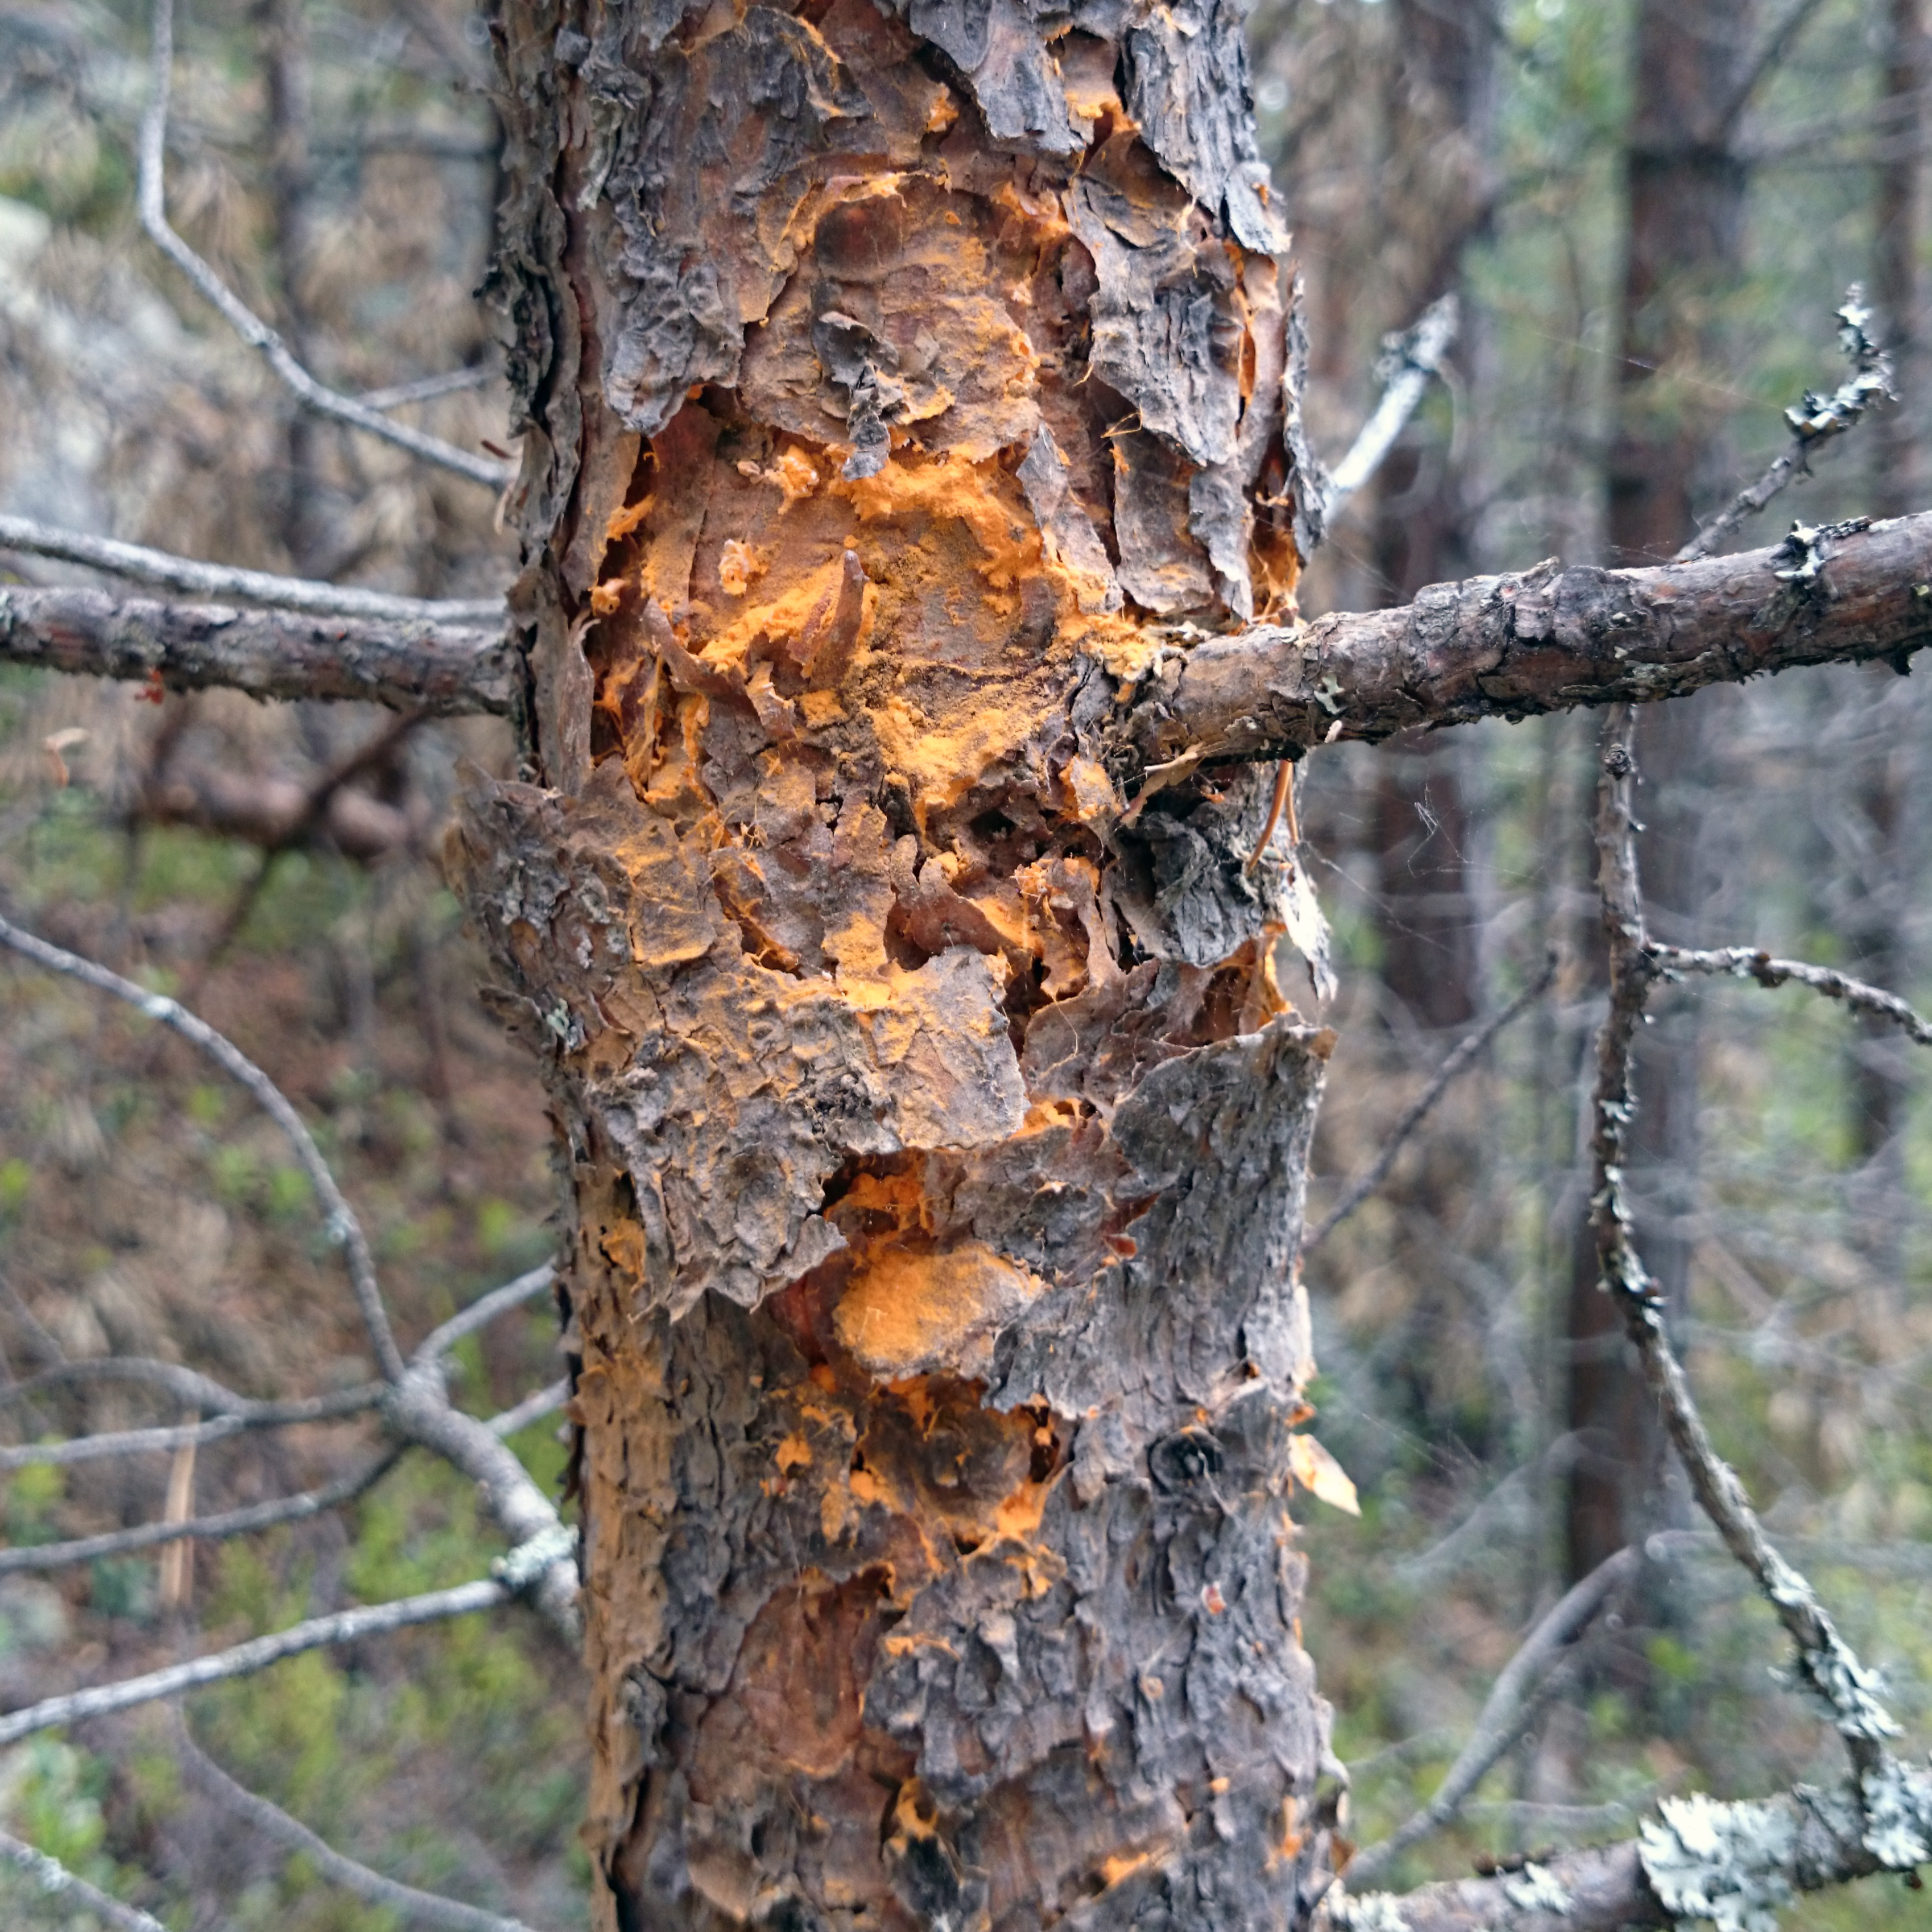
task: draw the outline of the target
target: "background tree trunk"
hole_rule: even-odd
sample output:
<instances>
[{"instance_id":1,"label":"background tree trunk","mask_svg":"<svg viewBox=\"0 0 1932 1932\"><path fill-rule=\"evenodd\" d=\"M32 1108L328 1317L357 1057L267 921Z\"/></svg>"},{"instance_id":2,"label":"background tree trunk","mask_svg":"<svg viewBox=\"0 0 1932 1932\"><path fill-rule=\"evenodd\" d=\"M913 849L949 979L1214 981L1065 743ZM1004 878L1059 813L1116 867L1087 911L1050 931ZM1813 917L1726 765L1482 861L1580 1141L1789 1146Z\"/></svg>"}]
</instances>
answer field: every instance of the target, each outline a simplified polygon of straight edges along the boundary
<instances>
[{"instance_id":1,"label":"background tree trunk","mask_svg":"<svg viewBox=\"0 0 1932 1932\"><path fill-rule=\"evenodd\" d=\"M1020 9L911 5L905 22L860 0L704 16L639 0L600 13L507 0L497 14L510 181L497 277L527 417L517 511L526 562L510 602L530 663L538 768L474 801L461 844L470 901L512 987L502 1004L542 1046L574 1206L566 1246L596 1761L590 1832L606 1927L1256 1926L1286 1924L1324 1859L1326 1714L1300 1646L1288 1455L1310 1364L1296 1252L1308 1138L1330 1036L1298 1021L1276 978L1277 940L1308 902L1286 854L1247 864L1268 811L1266 772L1168 787L1128 820L1100 754L1116 686L1161 649L1156 619L1219 627L1289 600L1297 566L1283 430L1284 244L1252 140L1239 11L1174 19L1090 4L1050 46Z\"/></svg>"},{"instance_id":2,"label":"background tree trunk","mask_svg":"<svg viewBox=\"0 0 1932 1932\"><path fill-rule=\"evenodd\" d=\"M1712 383L1720 356L1726 302L1742 269L1746 169L1732 140L1739 95L1753 51L1756 8L1732 0L1644 0L1637 11L1626 170L1628 223L1621 340L1607 481L1610 560L1620 565L1667 560L1695 530L1697 487L1716 455ZM1569 1300L1569 1428L1577 1439L1565 1509L1568 1576L1574 1582L1654 1525L1665 1448L1654 1403L1625 1348L1618 1319L1598 1286L1599 1264L1587 1227L1579 1220ZM1639 1244L1669 1306L1683 1308L1691 1246L1682 1222L1695 1203L1698 1094L1696 1003L1662 1000L1637 1054L1638 1115L1631 1144L1638 1165ZM1653 928L1669 944L1698 944L1697 913L1707 894L1696 783L1711 700L1692 705L1644 709L1635 748L1644 789L1639 857Z\"/></svg>"}]
</instances>

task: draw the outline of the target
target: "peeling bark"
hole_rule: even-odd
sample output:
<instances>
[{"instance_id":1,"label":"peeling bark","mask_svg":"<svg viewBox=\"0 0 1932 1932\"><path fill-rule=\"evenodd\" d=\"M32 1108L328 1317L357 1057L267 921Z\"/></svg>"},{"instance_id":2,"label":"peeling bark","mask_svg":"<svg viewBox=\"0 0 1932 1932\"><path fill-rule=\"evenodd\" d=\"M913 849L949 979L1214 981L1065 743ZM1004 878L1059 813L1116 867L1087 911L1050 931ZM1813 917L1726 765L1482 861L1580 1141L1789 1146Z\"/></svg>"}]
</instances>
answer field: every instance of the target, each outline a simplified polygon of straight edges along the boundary
<instances>
[{"instance_id":1,"label":"peeling bark","mask_svg":"<svg viewBox=\"0 0 1932 1932\"><path fill-rule=\"evenodd\" d=\"M1267 811L1264 778L1172 788L1132 817L1102 760L1117 695L1160 657L1165 620L1216 631L1294 609L1295 481L1285 442L1286 248L1250 134L1240 10L1090 0L1046 16L1011 1L830 0L708 14L660 0L589 9L505 0L496 16L511 184L496 281L528 422L516 510L526 549L509 609L535 694L530 780L476 793L460 842L466 896L507 982L500 1004L542 1050L572 1181L569 1267L595 1768L590 1836L604 1927L1285 1927L1318 1892L1327 1853L1326 1714L1300 1646L1289 1456L1311 1365L1296 1254L1308 1141L1330 1038L1293 1011L1284 934L1321 950L1292 858L1246 863Z\"/></svg>"}]
</instances>

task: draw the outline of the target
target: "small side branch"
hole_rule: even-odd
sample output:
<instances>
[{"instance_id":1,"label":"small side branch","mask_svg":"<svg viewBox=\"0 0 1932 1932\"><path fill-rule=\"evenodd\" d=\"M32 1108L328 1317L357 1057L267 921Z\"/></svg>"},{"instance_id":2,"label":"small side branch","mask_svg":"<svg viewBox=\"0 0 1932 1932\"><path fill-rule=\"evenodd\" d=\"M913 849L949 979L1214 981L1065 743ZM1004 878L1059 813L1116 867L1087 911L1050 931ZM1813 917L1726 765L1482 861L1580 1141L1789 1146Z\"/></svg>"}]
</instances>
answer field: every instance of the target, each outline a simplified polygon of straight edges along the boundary
<instances>
[{"instance_id":1,"label":"small side branch","mask_svg":"<svg viewBox=\"0 0 1932 1932\"><path fill-rule=\"evenodd\" d=\"M512 1407L489 1418L486 1426L491 1433L503 1440L560 1408L570 1396L568 1381L561 1378L532 1393Z\"/></svg>"},{"instance_id":2,"label":"small side branch","mask_svg":"<svg viewBox=\"0 0 1932 1932\"><path fill-rule=\"evenodd\" d=\"M1540 998L1552 980L1558 961L1552 950L1537 978L1503 1008L1464 1037L1444 1060L1424 1090L1402 1114L1372 1164L1348 1186L1341 1198L1302 1243L1301 1253L1305 1256L1316 1249L1381 1186L1404 1144L1456 1078L1472 1064L1496 1036Z\"/></svg>"},{"instance_id":3,"label":"small side branch","mask_svg":"<svg viewBox=\"0 0 1932 1932\"><path fill-rule=\"evenodd\" d=\"M1452 1822L1495 1764L1510 1749L1558 1686L1568 1653L1608 1605L1628 1590L1642 1566L1642 1553L1634 1547L1618 1552L1571 1588L1543 1618L1495 1682L1470 1737L1429 1802L1386 1838L1358 1852L1347 1868L1354 1886L1370 1885L1402 1851Z\"/></svg>"},{"instance_id":4,"label":"small side branch","mask_svg":"<svg viewBox=\"0 0 1932 1932\"><path fill-rule=\"evenodd\" d=\"M342 1395L289 1402L257 1403L200 1422L84 1436L66 1441L0 1448L0 1472L33 1466L67 1466L118 1456L171 1451L188 1447L201 1448L249 1431L337 1420L370 1412L380 1405L387 1391L380 1388L346 1391Z\"/></svg>"},{"instance_id":5,"label":"small side branch","mask_svg":"<svg viewBox=\"0 0 1932 1932\"><path fill-rule=\"evenodd\" d=\"M1636 1103L1631 1083L1633 1042L1659 969L1650 952L1635 855L1631 710L1620 706L1612 712L1604 731L1596 835L1600 896L1610 962L1610 1009L1599 1038L1593 1112L1592 1221L1602 1282L1618 1308L1696 1498L1732 1553L1757 1582L1798 1647L1797 1676L1830 1712L1862 1780L1882 1776L1888 1762L1881 1742L1898 1728L1875 1696L1875 1679L1862 1667L1809 1584L1772 1545L1735 1472L1715 1451L1665 1330L1664 1306L1635 1244L1624 1184L1628 1134Z\"/></svg>"},{"instance_id":6,"label":"small side branch","mask_svg":"<svg viewBox=\"0 0 1932 1932\"><path fill-rule=\"evenodd\" d=\"M433 1330L416 1349L414 1359L420 1364L441 1360L462 1339L495 1320L499 1316L524 1304L550 1288L556 1279L554 1265L548 1262L483 1295Z\"/></svg>"},{"instance_id":7,"label":"small side branch","mask_svg":"<svg viewBox=\"0 0 1932 1932\"><path fill-rule=\"evenodd\" d=\"M1864 304L1862 287L1854 284L1838 312L1839 345L1852 365L1852 374L1828 396L1807 391L1800 403L1784 412L1794 437L1791 444L1762 473L1677 552L1672 562L1680 565L1706 556L1738 526L1762 509L1790 484L1808 472L1810 456L1821 445L1856 426L1874 403L1894 400L1890 358L1868 332L1873 312Z\"/></svg>"},{"instance_id":8,"label":"small side branch","mask_svg":"<svg viewBox=\"0 0 1932 1932\"><path fill-rule=\"evenodd\" d=\"M143 229L244 340L261 354L279 379L308 410L368 433L429 462L493 489L503 489L516 475L512 464L472 454L387 417L382 411L326 387L298 362L278 333L236 297L213 268L170 226L165 211L164 152L172 64L172 0L154 0L151 95L139 134L138 206Z\"/></svg>"},{"instance_id":9,"label":"small side branch","mask_svg":"<svg viewBox=\"0 0 1932 1932\"><path fill-rule=\"evenodd\" d=\"M324 1879L380 1909L396 1913L406 1922L448 1928L450 1932L531 1932L523 1922L390 1879L338 1851L288 1813L238 1783L198 1748L188 1734L185 1723L177 1721L176 1752L194 1782L251 1828L287 1851L306 1858Z\"/></svg>"},{"instance_id":10,"label":"small side branch","mask_svg":"<svg viewBox=\"0 0 1932 1932\"><path fill-rule=\"evenodd\" d=\"M0 1830L0 1859L4 1859L38 1888L44 1896L62 1906L75 1904L119 1932L169 1932L160 1922L145 1912L127 1904L73 1873L55 1858Z\"/></svg>"},{"instance_id":11,"label":"small side branch","mask_svg":"<svg viewBox=\"0 0 1932 1932\"><path fill-rule=\"evenodd\" d=\"M0 917L0 944L45 968L79 980L142 1012L190 1041L243 1087L282 1130L317 1198L332 1236L343 1247L355 1296L382 1375L390 1383L400 1382L406 1366L392 1334L366 1235L298 1112L266 1073L223 1035L170 998L154 994L88 960L44 941Z\"/></svg>"},{"instance_id":12,"label":"small side branch","mask_svg":"<svg viewBox=\"0 0 1932 1932\"><path fill-rule=\"evenodd\" d=\"M1651 940L1646 947L1649 958L1664 974L1673 976L1688 974L1748 978L1769 989L1795 982L1864 1016L1890 1022L1920 1046L1932 1046L1932 1024L1903 999L1836 970L1797 961L1774 958L1760 949L1734 947L1704 950L1678 948Z\"/></svg>"},{"instance_id":13,"label":"small side branch","mask_svg":"<svg viewBox=\"0 0 1932 1932\"><path fill-rule=\"evenodd\" d=\"M522 667L500 629L420 621L319 617L296 613L168 602L86 589L0 586L0 659L71 674L136 681L168 689L238 688L259 698L357 700L439 715L518 715L523 686Z\"/></svg>"},{"instance_id":14,"label":"small side branch","mask_svg":"<svg viewBox=\"0 0 1932 1932\"><path fill-rule=\"evenodd\" d=\"M517 1594L511 1581L493 1577L378 1605L362 1607L300 1622L288 1629L142 1676L47 1699L0 1718L0 1747L38 1732L176 1696L212 1683L256 1672L303 1652L390 1634L404 1628L499 1607Z\"/></svg>"},{"instance_id":15,"label":"small side branch","mask_svg":"<svg viewBox=\"0 0 1932 1932\"><path fill-rule=\"evenodd\" d=\"M394 1468L405 1451L394 1448L378 1460L334 1484L292 1496L178 1522L158 1522L66 1542L0 1549L0 1576L16 1573L45 1573L105 1558L119 1556L187 1539L215 1541L313 1518L358 1499Z\"/></svg>"},{"instance_id":16,"label":"small side branch","mask_svg":"<svg viewBox=\"0 0 1932 1932\"><path fill-rule=\"evenodd\" d=\"M1367 482L1379 467L1426 393L1430 380L1438 373L1460 325L1457 296L1450 291L1431 304L1410 329L1386 338L1376 372L1386 386L1377 406L1342 460L1330 474L1322 504L1322 521L1329 523L1342 502Z\"/></svg>"},{"instance_id":17,"label":"small side branch","mask_svg":"<svg viewBox=\"0 0 1932 1932\"><path fill-rule=\"evenodd\" d=\"M123 578L218 600L231 599L311 614L349 616L372 620L500 626L503 614L502 599L427 600L217 565L10 515L0 515L0 549L79 564Z\"/></svg>"}]
</instances>

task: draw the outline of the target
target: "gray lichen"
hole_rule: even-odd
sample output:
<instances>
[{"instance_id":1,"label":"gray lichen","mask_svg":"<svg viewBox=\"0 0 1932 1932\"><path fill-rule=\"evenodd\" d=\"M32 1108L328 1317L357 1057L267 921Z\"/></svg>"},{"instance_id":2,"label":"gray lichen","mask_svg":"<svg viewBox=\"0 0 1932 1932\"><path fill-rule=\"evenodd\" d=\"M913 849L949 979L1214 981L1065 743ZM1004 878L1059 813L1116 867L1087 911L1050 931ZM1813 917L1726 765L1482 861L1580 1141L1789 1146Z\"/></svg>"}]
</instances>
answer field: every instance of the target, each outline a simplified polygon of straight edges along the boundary
<instances>
[{"instance_id":1,"label":"gray lichen","mask_svg":"<svg viewBox=\"0 0 1932 1932\"><path fill-rule=\"evenodd\" d=\"M1710 1918L1721 1932L1777 1932L1777 1912L1796 1897L1790 1874L1796 1846L1796 1828L1788 1808L1776 1803L1718 1803L1697 1793L1687 1798L1661 1800L1659 1819L1645 1820L1640 1832L1640 1858L1654 1892L1673 1918Z\"/></svg>"}]
</instances>

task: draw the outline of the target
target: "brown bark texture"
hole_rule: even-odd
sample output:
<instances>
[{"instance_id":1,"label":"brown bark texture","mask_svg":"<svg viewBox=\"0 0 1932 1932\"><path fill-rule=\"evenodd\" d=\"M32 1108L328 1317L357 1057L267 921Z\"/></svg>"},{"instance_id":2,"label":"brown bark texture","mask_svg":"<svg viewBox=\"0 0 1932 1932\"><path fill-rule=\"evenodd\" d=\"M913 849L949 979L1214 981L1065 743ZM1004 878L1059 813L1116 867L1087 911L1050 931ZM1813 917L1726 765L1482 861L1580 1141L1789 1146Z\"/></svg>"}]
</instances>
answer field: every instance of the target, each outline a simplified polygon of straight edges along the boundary
<instances>
[{"instance_id":1,"label":"brown bark texture","mask_svg":"<svg viewBox=\"0 0 1932 1932\"><path fill-rule=\"evenodd\" d=\"M509 184L496 280L527 419L515 511L526 548L509 608L535 692L533 769L472 799L460 855L468 898L547 1068L573 1196L567 1248L595 1767L589 1828L601 1925L626 1928L1284 1926L1306 1911L1326 1860L1326 1714L1298 1636L1303 1569L1288 1505L1310 1356L1296 1254L1308 1141L1330 1036L1298 1018L1278 976L1289 930L1319 959L1310 896L1286 851L1249 863L1269 803L1265 774L1168 785L1130 812L1108 758L1118 695L1174 647L1172 631L1293 612L1294 488L1286 424L1286 247L1251 140L1240 10L1084 0L1067 9L841 0L731 9L502 0L496 16Z\"/></svg>"}]
</instances>

